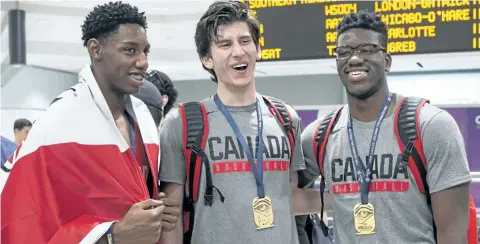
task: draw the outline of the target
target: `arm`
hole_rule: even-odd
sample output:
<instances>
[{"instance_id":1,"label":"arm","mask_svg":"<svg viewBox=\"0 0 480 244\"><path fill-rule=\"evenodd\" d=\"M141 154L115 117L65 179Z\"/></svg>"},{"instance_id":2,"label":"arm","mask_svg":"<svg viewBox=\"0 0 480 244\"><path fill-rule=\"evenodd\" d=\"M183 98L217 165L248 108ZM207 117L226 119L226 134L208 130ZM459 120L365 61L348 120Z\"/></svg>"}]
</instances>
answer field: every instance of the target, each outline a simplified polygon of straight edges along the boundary
<instances>
[{"instance_id":1,"label":"arm","mask_svg":"<svg viewBox=\"0 0 480 244\"><path fill-rule=\"evenodd\" d=\"M298 171L298 175L299 187L304 187L299 191L295 194L301 194L303 199L308 199L308 201L305 201L303 205L298 205L296 214L321 213L321 205L320 194L319 190L314 187L308 187L314 185L319 178L320 174L320 170L313 151L313 135L315 130L315 126L318 121L315 121L307 126L301 135L301 140L302 148L304 159L305 166L306 166L304 170ZM325 215L325 211L328 211L332 209L332 202L330 194L324 191L324 217Z\"/></svg>"},{"instance_id":2,"label":"arm","mask_svg":"<svg viewBox=\"0 0 480 244\"><path fill-rule=\"evenodd\" d=\"M160 131L161 158L160 162L159 179L161 182L160 187L160 191L164 192L166 196L174 201L179 202L181 207L183 205L184 191L184 185L186 178L185 166L184 159L185 161L182 145L182 122L178 110L173 110L166 116ZM163 231L161 238L161 243L167 244L179 244L183 243L183 215L180 215L175 228L171 231Z\"/></svg>"},{"instance_id":3,"label":"arm","mask_svg":"<svg viewBox=\"0 0 480 244\"><path fill-rule=\"evenodd\" d=\"M161 243L170 243L174 244L176 243L180 244L183 243L183 214L181 214L179 220L177 223L175 228L171 231L163 231L161 238ZM161 191L165 193L170 198L176 201L180 202L180 206L183 206L184 190L184 186L180 184L165 182L161 182Z\"/></svg>"},{"instance_id":4,"label":"arm","mask_svg":"<svg viewBox=\"0 0 480 244\"><path fill-rule=\"evenodd\" d=\"M469 215L469 183L464 183L464 184L431 194L433 214L437 230L437 244L443 244L454 243L465 244L467 243L466 232L467 234Z\"/></svg>"},{"instance_id":5,"label":"arm","mask_svg":"<svg viewBox=\"0 0 480 244\"><path fill-rule=\"evenodd\" d=\"M301 189L297 188L292 190L293 194L293 202L295 211L295 215L301 215L315 213L321 213L321 204L320 193L318 189L310 188L303 188ZM328 192L324 192L324 216L326 215L326 211L332 211L333 209L331 196Z\"/></svg>"},{"instance_id":6,"label":"arm","mask_svg":"<svg viewBox=\"0 0 480 244\"><path fill-rule=\"evenodd\" d=\"M437 240L439 244L456 243L466 243L466 236L468 225L469 191L469 184L471 181L463 138L455 121L451 115L441 110L421 125L423 144L427 165L427 182L429 186L431 195L433 215L437 230ZM433 107L426 105L421 113L428 113Z\"/></svg>"},{"instance_id":7,"label":"arm","mask_svg":"<svg viewBox=\"0 0 480 244\"><path fill-rule=\"evenodd\" d=\"M292 196L295 215L300 215L312 213L319 213L321 209L319 191L312 188L316 179L318 179L319 173L315 173L315 170L319 172L317 164L311 161L308 161L304 156L304 148L305 144L302 139L303 135L301 128L301 121L296 112L289 106L287 106L294 122L295 129L297 127L295 138L295 147L291 170L291 180ZM312 173L303 173L306 171L310 172Z\"/></svg>"},{"instance_id":8,"label":"arm","mask_svg":"<svg viewBox=\"0 0 480 244\"><path fill-rule=\"evenodd\" d=\"M315 128L318 122L318 119L307 126L300 136L301 138L302 150L304 158L305 165L305 169L299 172L299 187L303 187L308 186L314 184L315 181L319 179L320 175L320 169L316 160L316 155L314 155L313 146L313 139L315 131Z\"/></svg>"}]
</instances>

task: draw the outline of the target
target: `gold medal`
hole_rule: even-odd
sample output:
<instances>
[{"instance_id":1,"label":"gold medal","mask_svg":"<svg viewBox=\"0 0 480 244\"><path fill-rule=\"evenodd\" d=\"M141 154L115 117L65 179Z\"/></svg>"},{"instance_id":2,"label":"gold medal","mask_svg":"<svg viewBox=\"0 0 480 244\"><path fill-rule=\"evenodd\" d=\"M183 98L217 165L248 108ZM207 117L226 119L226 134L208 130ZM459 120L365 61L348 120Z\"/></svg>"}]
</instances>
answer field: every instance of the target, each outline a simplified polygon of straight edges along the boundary
<instances>
[{"instance_id":1,"label":"gold medal","mask_svg":"<svg viewBox=\"0 0 480 244\"><path fill-rule=\"evenodd\" d=\"M253 201L252 204L253 211L254 221L256 228L257 229L262 229L269 228L274 226L273 208L271 199L266 196L263 198L256 197Z\"/></svg>"},{"instance_id":2,"label":"gold medal","mask_svg":"<svg viewBox=\"0 0 480 244\"><path fill-rule=\"evenodd\" d=\"M362 235L375 234L375 211L373 206L371 203L365 204L364 204L359 203L355 205L354 210L354 223L357 235Z\"/></svg>"}]
</instances>

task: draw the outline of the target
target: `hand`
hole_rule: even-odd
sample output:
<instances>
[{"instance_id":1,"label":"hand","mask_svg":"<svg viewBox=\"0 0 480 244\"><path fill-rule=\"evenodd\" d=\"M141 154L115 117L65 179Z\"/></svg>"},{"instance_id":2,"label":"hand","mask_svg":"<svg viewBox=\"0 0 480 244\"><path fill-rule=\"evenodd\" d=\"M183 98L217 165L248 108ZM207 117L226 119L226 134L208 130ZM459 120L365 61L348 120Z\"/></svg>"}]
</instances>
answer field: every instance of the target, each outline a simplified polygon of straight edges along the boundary
<instances>
[{"instance_id":1,"label":"hand","mask_svg":"<svg viewBox=\"0 0 480 244\"><path fill-rule=\"evenodd\" d=\"M157 243L160 239L162 228L162 219L161 217L164 211L165 207L162 201L150 199L149 200L133 204L121 221L114 223L113 228L113 235L115 244L130 243L136 243L140 244L144 243L148 244Z\"/></svg>"},{"instance_id":2,"label":"hand","mask_svg":"<svg viewBox=\"0 0 480 244\"><path fill-rule=\"evenodd\" d=\"M162 227L164 231L168 232L174 230L178 221L178 219L181 214L180 202L179 202L167 197L164 192L159 194L159 199L164 202L165 208L165 209L161 217L162 219Z\"/></svg>"}]
</instances>

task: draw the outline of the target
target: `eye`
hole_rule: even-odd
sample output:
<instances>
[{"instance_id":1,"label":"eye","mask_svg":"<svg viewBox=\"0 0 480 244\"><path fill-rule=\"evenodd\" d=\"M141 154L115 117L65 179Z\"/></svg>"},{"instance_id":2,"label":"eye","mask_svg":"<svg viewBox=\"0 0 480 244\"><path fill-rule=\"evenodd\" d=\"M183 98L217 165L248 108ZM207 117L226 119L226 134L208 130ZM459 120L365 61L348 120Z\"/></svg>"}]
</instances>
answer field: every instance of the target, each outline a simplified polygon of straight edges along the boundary
<instances>
[{"instance_id":1,"label":"eye","mask_svg":"<svg viewBox=\"0 0 480 244\"><path fill-rule=\"evenodd\" d=\"M135 54L136 52L137 51L133 48L126 48L123 50L129 54Z\"/></svg>"},{"instance_id":2,"label":"eye","mask_svg":"<svg viewBox=\"0 0 480 244\"><path fill-rule=\"evenodd\" d=\"M148 50L147 48L144 52L146 56L148 56L150 52L149 48Z\"/></svg>"},{"instance_id":3,"label":"eye","mask_svg":"<svg viewBox=\"0 0 480 244\"><path fill-rule=\"evenodd\" d=\"M345 57L350 55L351 53L351 49L347 48L337 48L336 52L338 57Z\"/></svg>"},{"instance_id":4,"label":"eye","mask_svg":"<svg viewBox=\"0 0 480 244\"><path fill-rule=\"evenodd\" d=\"M362 46L364 47L359 47L358 49L361 53L370 54L375 52L376 51L375 47L371 46Z\"/></svg>"},{"instance_id":5,"label":"eye","mask_svg":"<svg viewBox=\"0 0 480 244\"><path fill-rule=\"evenodd\" d=\"M250 42L250 40L248 39L241 41L243 45L244 44L249 44Z\"/></svg>"}]
</instances>

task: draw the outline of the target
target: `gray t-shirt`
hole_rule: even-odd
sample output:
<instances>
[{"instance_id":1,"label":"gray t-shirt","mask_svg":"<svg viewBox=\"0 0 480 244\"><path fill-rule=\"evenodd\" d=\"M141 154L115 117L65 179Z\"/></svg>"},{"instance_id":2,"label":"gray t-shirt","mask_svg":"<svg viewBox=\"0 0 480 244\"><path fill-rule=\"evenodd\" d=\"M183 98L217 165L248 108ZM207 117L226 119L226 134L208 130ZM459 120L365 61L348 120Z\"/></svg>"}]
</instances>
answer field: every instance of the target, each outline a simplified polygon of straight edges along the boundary
<instances>
[{"instance_id":1,"label":"gray t-shirt","mask_svg":"<svg viewBox=\"0 0 480 244\"><path fill-rule=\"evenodd\" d=\"M427 205L425 196L419 192L411 171L401 166L401 155L394 132L394 113L385 118L381 126L375 152L372 174L372 182L373 188L368 195L369 201L375 207L376 233L372 235L357 236L355 232L353 213L354 206L361 202L355 164L352 158L347 134L348 106L345 106L340 117L329 138L326 150L324 169L327 187L333 199L334 238L336 244L348 244L352 243L365 244L394 244L401 243L434 244L433 216ZM463 138L453 117L445 111L427 103L420 112L421 133L427 166L427 181L431 194L440 191L471 181ZM353 119L353 129L359 154L365 163L367 157L375 122L363 122ZM313 134L318 120L306 127L302 135L302 145L307 163L315 160L312 143ZM318 165L314 170L319 174Z\"/></svg>"},{"instance_id":2,"label":"gray t-shirt","mask_svg":"<svg viewBox=\"0 0 480 244\"><path fill-rule=\"evenodd\" d=\"M225 203L221 202L218 193L214 191L213 205L208 207L204 205L205 179L205 167L202 166L202 173L198 201L195 205L195 221L192 239L193 244L217 243L242 244L286 243L298 244L298 239L292 204L290 180L290 170L300 170L305 168L301 144L300 129L297 133L293 161L290 167L291 150L288 137L277 120L270 112L265 103L261 100L263 120L264 165L264 177L265 194L272 199L274 218L274 227L261 230L255 228L253 216L252 201L257 195L257 189L254 176L250 169L250 165L232 129L224 116L218 109L212 98L207 98L203 102L207 112L209 127L209 134L204 151L210 160L213 183L225 197ZM185 170L184 155L182 143L182 121L177 108L168 114L160 131L161 153L160 181L181 184L185 183ZM239 107L226 107L234 119L246 141L255 145L255 139L257 135L257 127L256 104ZM300 127L299 117L293 109L288 107L296 129ZM251 151L256 154L255 146Z\"/></svg>"}]
</instances>

